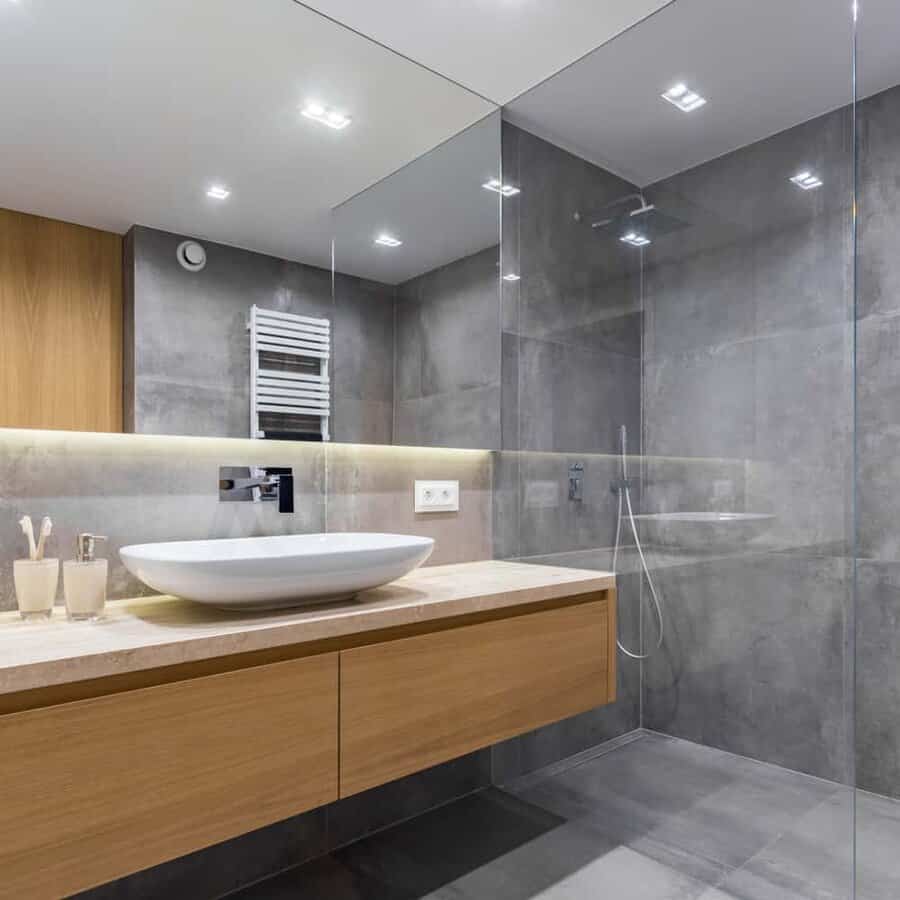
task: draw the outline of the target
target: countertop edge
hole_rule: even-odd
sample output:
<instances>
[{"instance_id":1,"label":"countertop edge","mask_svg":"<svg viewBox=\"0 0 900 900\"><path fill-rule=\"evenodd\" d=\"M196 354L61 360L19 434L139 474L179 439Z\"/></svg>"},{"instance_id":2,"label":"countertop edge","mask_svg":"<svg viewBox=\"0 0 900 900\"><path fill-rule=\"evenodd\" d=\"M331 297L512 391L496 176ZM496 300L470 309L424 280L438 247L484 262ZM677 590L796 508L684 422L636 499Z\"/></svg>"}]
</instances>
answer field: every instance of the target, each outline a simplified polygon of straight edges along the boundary
<instances>
[{"instance_id":1,"label":"countertop edge","mask_svg":"<svg viewBox=\"0 0 900 900\"><path fill-rule=\"evenodd\" d=\"M151 670L184 663L198 662L260 650L273 649L360 634L495 610L501 610L609 590L615 586L615 577L609 573L566 569L566 580L549 580L544 584L518 588L488 588L483 593L447 599L424 599L416 604L406 600L394 605L335 609L334 615L311 621L279 622L267 627L196 637L180 637L136 647L112 648L0 668L0 695L9 695L36 689L56 687L99 678ZM154 598L140 598L132 602L150 601Z\"/></svg>"}]
</instances>

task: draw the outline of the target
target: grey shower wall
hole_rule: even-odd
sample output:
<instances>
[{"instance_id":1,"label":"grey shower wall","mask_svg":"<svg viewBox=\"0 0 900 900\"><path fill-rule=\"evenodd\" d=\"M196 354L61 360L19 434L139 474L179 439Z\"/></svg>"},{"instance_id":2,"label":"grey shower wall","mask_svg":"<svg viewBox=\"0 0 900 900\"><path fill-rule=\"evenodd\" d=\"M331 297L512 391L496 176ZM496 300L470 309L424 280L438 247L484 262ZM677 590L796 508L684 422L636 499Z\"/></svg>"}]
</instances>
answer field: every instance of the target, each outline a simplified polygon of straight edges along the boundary
<instances>
[{"instance_id":1,"label":"grey shower wall","mask_svg":"<svg viewBox=\"0 0 900 900\"><path fill-rule=\"evenodd\" d=\"M608 488L617 471L618 426L627 425L635 454L640 449L641 319L639 253L623 253L618 241L601 240L590 227L591 215L601 207L636 190L632 184L506 121L502 132L503 178L522 192L503 201L502 265L504 274L519 274L520 281L503 281L502 414L502 452L494 457L494 553L501 558L527 557L537 562L608 570L615 526L615 499ZM494 778L499 782L558 760L639 727L640 665L619 655L618 702L494 747ZM619 580L620 611L624 633L637 635L636 577L628 574ZM584 499L578 503L568 500L568 468L575 461L584 465ZM581 224L575 220L576 210L584 215Z\"/></svg>"},{"instance_id":2,"label":"grey shower wall","mask_svg":"<svg viewBox=\"0 0 900 900\"><path fill-rule=\"evenodd\" d=\"M498 247L492 247L395 286L337 273L333 285L330 271L206 241L207 265L200 273L188 272L177 263L175 252L183 236L135 225L125 244L125 373L126 429L137 433L243 437L249 434L249 350L246 321L250 305L332 319L332 438L339 442L494 449L500 446L500 348Z\"/></svg>"},{"instance_id":3,"label":"grey shower wall","mask_svg":"<svg viewBox=\"0 0 900 900\"><path fill-rule=\"evenodd\" d=\"M900 156L900 88L894 88L862 102L858 108L859 148L856 395L857 435L858 568L856 618L856 716L857 778L861 787L900 798L900 455L897 450L900 427L900 258L896 247L900 230L900 184L897 167Z\"/></svg>"},{"instance_id":4,"label":"grey shower wall","mask_svg":"<svg viewBox=\"0 0 900 900\"><path fill-rule=\"evenodd\" d=\"M398 286L396 305L396 350L393 439L396 444L415 446L440 446L496 449L500 447L501 367L500 361L499 246L494 246L423 274Z\"/></svg>"},{"instance_id":5,"label":"grey shower wall","mask_svg":"<svg viewBox=\"0 0 900 900\"><path fill-rule=\"evenodd\" d=\"M687 228L653 243L645 252L644 465L646 509L747 511L775 514L774 524L764 542L719 554L686 548L657 556L655 579L664 597L668 631L663 650L644 666L644 726L842 782L852 779L852 705L854 368L853 315L853 112L846 107L648 187L647 199L689 223ZM806 193L788 181L802 167L819 173L825 186ZM879 752L897 753L887 741ZM858 672L871 663L860 657ZM662 457L682 458L680 466Z\"/></svg>"},{"instance_id":6,"label":"grey shower wall","mask_svg":"<svg viewBox=\"0 0 900 900\"><path fill-rule=\"evenodd\" d=\"M334 439L360 443L390 443L392 428L394 323L393 318L394 287L341 274L336 275L333 300L331 271L206 241L207 266L197 274L183 269L176 260L176 247L185 237L136 225L128 234L125 247L125 344L126 429L140 433L238 437L249 436L249 349L246 322L250 305L333 319L332 406Z\"/></svg>"}]
</instances>

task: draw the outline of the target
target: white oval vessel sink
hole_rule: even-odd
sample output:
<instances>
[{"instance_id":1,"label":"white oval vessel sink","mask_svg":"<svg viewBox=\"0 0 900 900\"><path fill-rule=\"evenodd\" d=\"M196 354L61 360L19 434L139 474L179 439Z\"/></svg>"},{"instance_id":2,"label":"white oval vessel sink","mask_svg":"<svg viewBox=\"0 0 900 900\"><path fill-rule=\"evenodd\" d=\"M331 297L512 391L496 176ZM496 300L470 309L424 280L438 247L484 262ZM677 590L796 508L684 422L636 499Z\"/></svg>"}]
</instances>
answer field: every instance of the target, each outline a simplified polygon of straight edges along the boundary
<instances>
[{"instance_id":1,"label":"white oval vessel sink","mask_svg":"<svg viewBox=\"0 0 900 900\"><path fill-rule=\"evenodd\" d=\"M683 512L634 515L642 535L652 544L668 548L722 550L743 546L765 534L773 525L775 518L772 514L756 513Z\"/></svg>"},{"instance_id":2,"label":"white oval vessel sink","mask_svg":"<svg viewBox=\"0 0 900 900\"><path fill-rule=\"evenodd\" d=\"M365 533L327 533L295 535L169 542L125 546L119 551L124 564L137 577L154 590L225 609L248 610L267 610L285 608L314 602L351 598L360 591L390 582L413 570L427 560L435 544L432 538L391 534Z\"/></svg>"}]
</instances>

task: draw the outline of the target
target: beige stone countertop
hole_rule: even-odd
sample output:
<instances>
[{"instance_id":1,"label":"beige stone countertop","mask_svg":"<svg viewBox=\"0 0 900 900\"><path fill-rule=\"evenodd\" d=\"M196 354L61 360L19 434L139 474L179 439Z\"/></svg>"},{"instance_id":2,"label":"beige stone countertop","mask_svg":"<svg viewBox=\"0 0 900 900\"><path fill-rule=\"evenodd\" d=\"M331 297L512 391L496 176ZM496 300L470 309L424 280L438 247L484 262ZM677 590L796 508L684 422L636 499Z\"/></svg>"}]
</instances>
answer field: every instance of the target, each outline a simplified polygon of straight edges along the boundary
<instances>
[{"instance_id":1,"label":"beige stone countertop","mask_svg":"<svg viewBox=\"0 0 900 900\"><path fill-rule=\"evenodd\" d=\"M55 607L52 619L44 623L23 622L17 612L0 613L0 695L228 655L307 642L600 591L614 586L614 576L605 572L501 561L483 561L421 568L388 585L361 593L355 600L309 606L281 612L233 613L167 596L157 596L108 602L103 620L93 623L68 622L63 608Z\"/></svg>"}]
</instances>

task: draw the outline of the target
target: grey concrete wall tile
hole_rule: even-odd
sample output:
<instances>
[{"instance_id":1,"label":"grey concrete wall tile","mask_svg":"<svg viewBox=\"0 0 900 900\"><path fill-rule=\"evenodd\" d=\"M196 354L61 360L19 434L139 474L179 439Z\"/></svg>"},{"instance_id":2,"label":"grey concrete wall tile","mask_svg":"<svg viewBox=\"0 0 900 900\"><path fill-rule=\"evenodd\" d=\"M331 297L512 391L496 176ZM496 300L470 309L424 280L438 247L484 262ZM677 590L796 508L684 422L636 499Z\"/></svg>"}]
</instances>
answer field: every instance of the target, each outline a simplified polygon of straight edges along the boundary
<instances>
[{"instance_id":1,"label":"grey concrete wall tile","mask_svg":"<svg viewBox=\"0 0 900 900\"><path fill-rule=\"evenodd\" d=\"M754 347L752 341L705 349L676 357L660 357L645 361L643 397L644 401L645 442L644 451L653 456L700 457L747 459L754 449L756 413Z\"/></svg>"},{"instance_id":2,"label":"grey concrete wall tile","mask_svg":"<svg viewBox=\"0 0 900 900\"><path fill-rule=\"evenodd\" d=\"M752 255L748 253L746 244L738 242L724 247L701 248L691 255L655 264L652 250L647 253L648 263L644 280L644 300L647 310L647 326L645 353L654 360L677 356L694 351L705 351L752 337L755 330L754 300L755 294L755 270Z\"/></svg>"},{"instance_id":3,"label":"grey concrete wall tile","mask_svg":"<svg viewBox=\"0 0 900 900\"><path fill-rule=\"evenodd\" d=\"M501 384L500 282L498 264L499 247L493 247L425 274L398 287L395 314L396 333L394 443L404 445L462 447L491 449L500 448Z\"/></svg>"},{"instance_id":4,"label":"grey concrete wall tile","mask_svg":"<svg viewBox=\"0 0 900 900\"><path fill-rule=\"evenodd\" d=\"M519 352L519 428L522 450L597 453L615 453L619 443L618 428L624 423L632 436L640 434L640 359L615 353L590 351L577 347L529 338L521 338Z\"/></svg>"},{"instance_id":5,"label":"grey concrete wall tile","mask_svg":"<svg viewBox=\"0 0 900 900\"><path fill-rule=\"evenodd\" d=\"M727 559L656 571L655 580L663 598L667 632L663 650L645 665L644 726L825 778L847 781L851 771L846 753L852 721L844 655L848 637L848 613L852 583L850 560L771 554L740 559Z\"/></svg>"},{"instance_id":6,"label":"grey concrete wall tile","mask_svg":"<svg viewBox=\"0 0 900 900\"><path fill-rule=\"evenodd\" d=\"M890 561L861 560L858 564L856 607L856 764L857 784L861 789L900 798L900 562Z\"/></svg>"},{"instance_id":7,"label":"grey concrete wall tile","mask_svg":"<svg viewBox=\"0 0 900 900\"><path fill-rule=\"evenodd\" d=\"M610 547L613 542L616 520L616 498L609 489L610 482L618 473L618 461L615 457L584 454L519 453L517 457L519 478L518 525L519 556L530 557L589 548ZM580 502L568 500L569 466L577 462L584 465L583 498Z\"/></svg>"},{"instance_id":8,"label":"grey concrete wall tile","mask_svg":"<svg viewBox=\"0 0 900 900\"><path fill-rule=\"evenodd\" d=\"M492 455L488 452L396 447L367 447L333 444L326 447L327 495L325 522L327 531L388 531L434 537L436 544L428 565L487 559L492 558ZM460 484L460 512L419 514L414 512L414 483L416 479L458 480Z\"/></svg>"},{"instance_id":9,"label":"grey concrete wall tile","mask_svg":"<svg viewBox=\"0 0 900 900\"><path fill-rule=\"evenodd\" d=\"M494 385L457 390L410 399L395 401L393 443L402 446L466 448L473 449L497 449L500 445L501 388L499 382Z\"/></svg>"},{"instance_id":10,"label":"grey concrete wall tile","mask_svg":"<svg viewBox=\"0 0 900 900\"><path fill-rule=\"evenodd\" d=\"M900 399L896 387L900 380L900 356L897 352L900 340L900 316L871 315L860 319L857 330L857 441L857 484L859 508L859 552L861 556L894 562L900 558L900 519L897 514L900 497L900 456L897 452L897 439L900 434Z\"/></svg>"},{"instance_id":11,"label":"grey concrete wall tile","mask_svg":"<svg viewBox=\"0 0 900 900\"><path fill-rule=\"evenodd\" d=\"M896 157L900 136L900 89L892 88L865 100L858 106L859 150L858 243L858 312L860 316L872 314L891 314L900 309L900 267L896 263L896 224L900 215L900 197L896 177Z\"/></svg>"}]
</instances>

